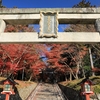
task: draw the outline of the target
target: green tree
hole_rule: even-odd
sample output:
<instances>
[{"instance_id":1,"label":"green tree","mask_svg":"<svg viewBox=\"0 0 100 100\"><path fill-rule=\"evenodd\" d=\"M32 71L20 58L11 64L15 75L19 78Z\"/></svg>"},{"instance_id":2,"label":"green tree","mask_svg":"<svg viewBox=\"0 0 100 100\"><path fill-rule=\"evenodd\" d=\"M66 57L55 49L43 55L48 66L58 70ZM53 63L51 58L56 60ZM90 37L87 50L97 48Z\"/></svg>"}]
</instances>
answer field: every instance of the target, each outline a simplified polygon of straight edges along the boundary
<instances>
[{"instance_id":1,"label":"green tree","mask_svg":"<svg viewBox=\"0 0 100 100\"><path fill-rule=\"evenodd\" d=\"M0 0L0 9L2 6L2 0Z\"/></svg>"},{"instance_id":2,"label":"green tree","mask_svg":"<svg viewBox=\"0 0 100 100\"><path fill-rule=\"evenodd\" d=\"M0 0L0 8L4 8L6 7L2 5L2 0Z\"/></svg>"}]
</instances>

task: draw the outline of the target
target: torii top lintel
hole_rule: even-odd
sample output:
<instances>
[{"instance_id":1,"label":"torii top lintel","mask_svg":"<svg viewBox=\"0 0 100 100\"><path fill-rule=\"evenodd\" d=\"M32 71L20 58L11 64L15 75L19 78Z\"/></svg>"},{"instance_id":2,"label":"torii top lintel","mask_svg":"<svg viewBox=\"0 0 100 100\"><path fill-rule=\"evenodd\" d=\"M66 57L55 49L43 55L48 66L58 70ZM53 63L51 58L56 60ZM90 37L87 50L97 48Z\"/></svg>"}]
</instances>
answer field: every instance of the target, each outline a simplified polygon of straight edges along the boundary
<instances>
[{"instance_id":1,"label":"torii top lintel","mask_svg":"<svg viewBox=\"0 0 100 100\"><path fill-rule=\"evenodd\" d=\"M90 42L100 42L100 8L95 8L89 7L91 8L20 8L22 9L16 8L0 8L0 42L18 43L23 42L58 42L56 43L61 42L59 43L64 42L87 42L85 43ZM26 32L23 34L20 33L22 32L16 34L10 33L9 34L7 33L3 34L6 26L6 24L39 24L40 26L40 34L33 34L36 33L38 32L29 33L28 31L28 37ZM61 24L76 24L77 22L80 24L96 24L97 30L97 32L58 32L58 25ZM64 34L61 34L62 33Z\"/></svg>"},{"instance_id":2,"label":"torii top lintel","mask_svg":"<svg viewBox=\"0 0 100 100\"><path fill-rule=\"evenodd\" d=\"M71 14L69 13L79 14L83 14L81 13L85 14L83 13L90 14L100 14L100 7L96 8L92 7L88 8L0 8L0 14L33 14L31 13L36 14L36 13L39 14L41 10L42 11L47 11L45 12L51 11L56 12L63 13L67 14L65 13L69 14L67 13Z\"/></svg>"}]
</instances>

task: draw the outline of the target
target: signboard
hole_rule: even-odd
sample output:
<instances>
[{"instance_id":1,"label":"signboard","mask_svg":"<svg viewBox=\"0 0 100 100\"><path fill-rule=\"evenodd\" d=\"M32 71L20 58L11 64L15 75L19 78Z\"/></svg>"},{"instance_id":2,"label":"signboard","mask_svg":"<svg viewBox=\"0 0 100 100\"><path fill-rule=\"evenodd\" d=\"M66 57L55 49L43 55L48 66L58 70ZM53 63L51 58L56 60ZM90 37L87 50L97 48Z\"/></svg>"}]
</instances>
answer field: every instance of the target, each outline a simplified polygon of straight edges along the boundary
<instances>
[{"instance_id":1,"label":"signboard","mask_svg":"<svg viewBox=\"0 0 100 100\"><path fill-rule=\"evenodd\" d=\"M55 37L56 38L57 37L58 27L58 17L57 19L58 13L56 12L41 12L40 15L41 16L40 21L40 30L39 37L46 37L50 38L51 37Z\"/></svg>"}]
</instances>

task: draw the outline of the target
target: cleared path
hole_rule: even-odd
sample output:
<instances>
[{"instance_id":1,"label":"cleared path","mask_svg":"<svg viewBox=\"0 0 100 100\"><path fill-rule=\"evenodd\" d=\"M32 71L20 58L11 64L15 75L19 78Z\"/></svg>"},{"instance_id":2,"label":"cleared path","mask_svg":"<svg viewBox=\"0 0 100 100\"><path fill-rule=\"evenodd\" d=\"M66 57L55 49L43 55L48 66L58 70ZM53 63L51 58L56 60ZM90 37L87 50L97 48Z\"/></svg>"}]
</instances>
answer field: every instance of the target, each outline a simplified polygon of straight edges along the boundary
<instances>
[{"instance_id":1,"label":"cleared path","mask_svg":"<svg viewBox=\"0 0 100 100\"><path fill-rule=\"evenodd\" d=\"M43 83L45 84L40 83L37 87L28 98L27 100L66 100L61 91L57 84L51 84Z\"/></svg>"}]
</instances>

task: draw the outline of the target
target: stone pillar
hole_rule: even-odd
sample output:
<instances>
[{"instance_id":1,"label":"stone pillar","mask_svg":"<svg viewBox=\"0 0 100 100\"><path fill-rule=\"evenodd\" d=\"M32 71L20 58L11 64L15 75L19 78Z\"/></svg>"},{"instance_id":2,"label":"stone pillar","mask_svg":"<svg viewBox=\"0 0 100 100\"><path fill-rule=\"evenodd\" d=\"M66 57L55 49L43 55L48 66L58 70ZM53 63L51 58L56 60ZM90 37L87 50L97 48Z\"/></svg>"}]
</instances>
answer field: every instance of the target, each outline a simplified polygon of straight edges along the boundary
<instances>
[{"instance_id":1,"label":"stone pillar","mask_svg":"<svg viewBox=\"0 0 100 100\"><path fill-rule=\"evenodd\" d=\"M0 33L4 32L5 28L6 28L6 24L4 20L0 19Z\"/></svg>"},{"instance_id":2,"label":"stone pillar","mask_svg":"<svg viewBox=\"0 0 100 100\"><path fill-rule=\"evenodd\" d=\"M96 28L97 31L100 32L100 19L97 19L95 24Z\"/></svg>"}]
</instances>

